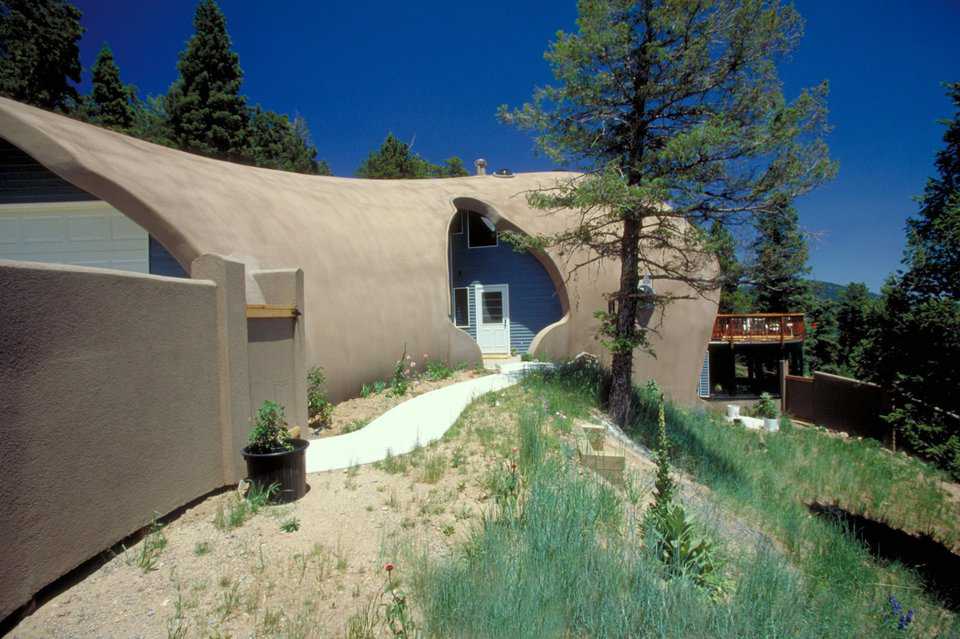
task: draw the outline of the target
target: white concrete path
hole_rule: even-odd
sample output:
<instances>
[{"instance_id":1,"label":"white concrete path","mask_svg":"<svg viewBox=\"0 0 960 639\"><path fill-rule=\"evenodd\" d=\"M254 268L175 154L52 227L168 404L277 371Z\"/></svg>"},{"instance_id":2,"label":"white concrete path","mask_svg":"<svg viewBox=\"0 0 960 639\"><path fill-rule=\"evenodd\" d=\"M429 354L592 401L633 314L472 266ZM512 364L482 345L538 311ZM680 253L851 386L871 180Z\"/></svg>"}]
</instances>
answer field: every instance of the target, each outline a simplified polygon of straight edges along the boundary
<instances>
[{"instance_id":1,"label":"white concrete path","mask_svg":"<svg viewBox=\"0 0 960 639\"><path fill-rule=\"evenodd\" d=\"M512 386L520 380L526 370L550 365L534 362L502 364L498 373L451 385L417 396L394 407L358 431L333 437L312 440L306 451L306 473L312 473L347 468L354 465L367 464L382 460L389 454L396 455L404 454L438 439L454 424L468 404L480 395Z\"/></svg>"}]
</instances>

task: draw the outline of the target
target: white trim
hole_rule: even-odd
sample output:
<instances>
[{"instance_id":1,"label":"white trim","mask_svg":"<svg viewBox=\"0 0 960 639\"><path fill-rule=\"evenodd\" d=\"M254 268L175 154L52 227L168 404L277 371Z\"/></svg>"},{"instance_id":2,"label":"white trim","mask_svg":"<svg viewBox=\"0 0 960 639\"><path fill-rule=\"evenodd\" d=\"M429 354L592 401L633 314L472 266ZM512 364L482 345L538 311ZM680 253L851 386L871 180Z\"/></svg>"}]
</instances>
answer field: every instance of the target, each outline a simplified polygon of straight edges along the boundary
<instances>
[{"instance_id":1,"label":"white trim","mask_svg":"<svg viewBox=\"0 0 960 639\"><path fill-rule=\"evenodd\" d=\"M26 202L0 204L0 214L5 213L16 214L24 212L57 213L72 212L76 213L83 212L104 212L117 210L108 203L102 200L82 200L78 201L52 202L40 202L36 203Z\"/></svg>"},{"instance_id":2,"label":"white trim","mask_svg":"<svg viewBox=\"0 0 960 639\"><path fill-rule=\"evenodd\" d=\"M469 319L469 286L462 287L452 287L452 317L454 325L459 328L469 328L470 324ZM456 303L456 290L464 290L467 294L466 304L467 322L466 324L457 324Z\"/></svg>"},{"instance_id":3,"label":"white trim","mask_svg":"<svg viewBox=\"0 0 960 639\"><path fill-rule=\"evenodd\" d=\"M485 354L491 353L510 353L512 347L511 338L509 292L509 284L492 284L488 285L476 284L474 288L476 312L476 340L481 348L481 352ZM500 323L483 323L483 295L484 291L493 292L501 292L502 308L502 318ZM505 335L504 348L484 349L481 340L481 333L485 326L494 327L501 325Z\"/></svg>"},{"instance_id":4,"label":"white trim","mask_svg":"<svg viewBox=\"0 0 960 639\"><path fill-rule=\"evenodd\" d=\"M465 223L467 234L467 249L476 249L497 248L499 245L499 233L494 230L495 240L495 244L491 245L475 246L471 245L471 234L469 231L469 217L471 213L480 216L482 221L487 221L487 219L480 213L472 211L466 211L467 215L467 219ZM493 223L489 223L486 225L490 226Z\"/></svg>"}]
</instances>

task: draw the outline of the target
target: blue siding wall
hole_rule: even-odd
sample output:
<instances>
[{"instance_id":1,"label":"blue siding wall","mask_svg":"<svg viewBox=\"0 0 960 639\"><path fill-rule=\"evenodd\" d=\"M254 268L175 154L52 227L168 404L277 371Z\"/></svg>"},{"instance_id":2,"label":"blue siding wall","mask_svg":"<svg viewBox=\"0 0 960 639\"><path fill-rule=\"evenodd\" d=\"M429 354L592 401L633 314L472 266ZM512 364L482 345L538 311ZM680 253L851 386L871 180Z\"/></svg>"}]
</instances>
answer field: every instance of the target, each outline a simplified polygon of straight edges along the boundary
<instances>
[{"instance_id":1,"label":"blue siding wall","mask_svg":"<svg viewBox=\"0 0 960 639\"><path fill-rule=\"evenodd\" d=\"M451 248L451 281L453 287L468 287L470 327L463 329L476 339L476 303L474 285L479 284L486 285L505 284L509 285L509 303L511 338L511 348L521 353L527 351L534 336L546 326L563 318L561 304L549 275L537 259L528 252L519 253L502 240L497 247L467 248L467 221L464 217L463 234L450 234Z\"/></svg>"},{"instance_id":2,"label":"blue siding wall","mask_svg":"<svg viewBox=\"0 0 960 639\"><path fill-rule=\"evenodd\" d=\"M175 259L153 236L149 236L149 270L150 274L166 276L188 278L189 276Z\"/></svg>"}]
</instances>

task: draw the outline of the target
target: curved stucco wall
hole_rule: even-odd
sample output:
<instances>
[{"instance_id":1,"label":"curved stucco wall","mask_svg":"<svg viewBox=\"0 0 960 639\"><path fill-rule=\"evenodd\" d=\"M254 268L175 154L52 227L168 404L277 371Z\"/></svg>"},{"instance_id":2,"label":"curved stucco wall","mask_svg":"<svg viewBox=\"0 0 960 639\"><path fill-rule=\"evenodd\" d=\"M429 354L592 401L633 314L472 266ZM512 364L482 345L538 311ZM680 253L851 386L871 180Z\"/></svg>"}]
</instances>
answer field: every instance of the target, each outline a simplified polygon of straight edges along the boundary
<instances>
[{"instance_id":1,"label":"curved stucco wall","mask_svg":"<svg viewBox=\"0 0 960 639\"><path fill-rule=\"evenodd\" d=\"M222 429L219 349L218 288L212 281L177 279L99 269L0 260L0 433L1 503L0 532L0 620L41 588L150 521L151 513L166 513L234 479L226 476L224 442L236 446Z\"/></svg>"},{"instance_id":2,"label":"curved stucco wall","mask_svg":"<svg viewBox=\"0 0 960 639\"><path fill-rule=\"evenodd\" d=\"M357 394L362 383L386 376L405 345L409 352L460 361L477 361L481 353L470 337L451 324L447 259L447 225L459 199L483 204L509 225L531 234L555 232L569 219L562 215L547 215L528 206L523 193L571 175L564 173L530 173L505 179L489 176L423 180L367 180L303 175L231 164L165 148L0 98L0 135L70 182L117 207L160 240L184 266L205 252L244 262L249 270L301 267L304 272L307 364L326 368L334 400ZM637 378L656 377L673 398L691 401L717 304L699 297L671 305L653 340L658 357L637 356ZM556 356L603 350L595 339L595 311L607 306L602 294L617 289L618 265L609 263L570 275L571 258L548 251L542 260L566 299L566 318L535 341Z\"/></svg>"}]
</instances>

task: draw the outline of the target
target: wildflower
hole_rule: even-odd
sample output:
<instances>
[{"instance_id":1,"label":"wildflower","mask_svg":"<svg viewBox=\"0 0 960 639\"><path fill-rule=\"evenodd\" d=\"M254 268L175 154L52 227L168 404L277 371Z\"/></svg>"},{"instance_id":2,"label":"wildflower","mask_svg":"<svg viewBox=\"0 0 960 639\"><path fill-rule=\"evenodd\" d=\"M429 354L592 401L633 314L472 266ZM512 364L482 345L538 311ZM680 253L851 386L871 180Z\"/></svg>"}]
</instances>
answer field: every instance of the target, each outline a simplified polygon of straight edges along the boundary
<instances>
[{"instance_id":1,"label":"wildflower","mask_svg":"<svg viewBox=\"0 0 960 639\"><path fill-rule=\"evenodd\" d=\"M389 573L393 571L395 567L393 563L389 562L385 564L384 569Z\"/></svg>"},{"instance_id":2,"label":"wildflower","mask_svg":"<svg viewBox=\"0 0 960 639\"><path fill-rule=\"evenodd\" d=\"M898 600L895 596L891 595L888 600L892 611L894 615L899 615L902 611L902 606Z\"/></svg>"},{"instance_id":3,"label":"wildflower","mask_svg":"<svg viewBox=\"0 0 960 639\"><path fill-rule=\"evenodd\" d=\"M429 358L429 355L426 353L423 354L423 359L425 360Z\"/></svg>"},{"instance_id":4,"label":"wildflower","mask_svg":"<svg viewBox=\"0 0 960 639\"><path fill-rule=\"evenodd\" d=\"M511 451L513 453L511 454L516 454L518 452L518 448L517 447L513 447Z\"/></svg>"},{"instance_id":5,"label":"wildflower","mask_svg":"<svg viewBox=\"0 0 960 639\"><path fill-rule=\"evenodd\" d=\"M517 467L517 465L515 462L511 462L511 471L515 471Z\"/></svg>"},{"instance_id":6,"label":"wildflower","mask_svg":"<svg viewBox=\"0 0 960 639\"><path fill-rule=\"evenodd\" d=\"M899 620L898 627L899 630L905 630L909 626L913 619L914 613L914 609L909 609L906 615L902 615Z\"/></svg>"},{"instance_id":7,"label":"wildflower","mask_svg":"<svg viewBox=\"0 0 960 639\"><path fill-rule=\"evenodd\" d=\"M408 354L407 356L406 354L406 359L409 360L413 359L412 358L412 356Z\"/></svg>"}]
</instances>

